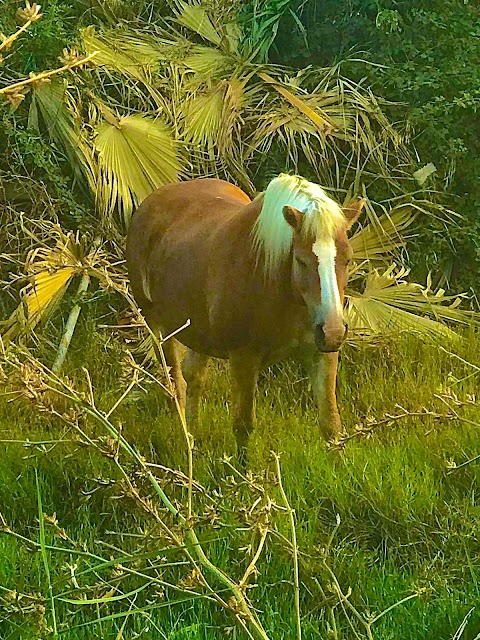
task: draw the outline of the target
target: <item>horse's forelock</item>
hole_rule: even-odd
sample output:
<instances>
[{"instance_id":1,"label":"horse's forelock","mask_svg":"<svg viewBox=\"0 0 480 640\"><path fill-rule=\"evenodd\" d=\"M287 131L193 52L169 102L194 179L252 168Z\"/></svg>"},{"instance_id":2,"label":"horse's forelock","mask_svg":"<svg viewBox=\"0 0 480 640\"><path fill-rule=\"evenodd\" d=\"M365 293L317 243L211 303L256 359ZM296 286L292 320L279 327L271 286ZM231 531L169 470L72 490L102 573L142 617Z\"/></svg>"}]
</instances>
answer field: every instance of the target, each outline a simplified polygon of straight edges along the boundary
<instances>
[{"instance_id":1,"label":"horse's forelock","mask_svg":"<svg viewBox=\"0 0 480 640\"><path fill-rule=\"evenodd\" d=\"M320 186L310 182L299 176L282 174L270 182L263 196L262 208L253 229L254 246L258 257L263 253L265 274L268 277L273 276L287 257L290 251L293 239L293 230L284 219L283 212L283 207L289 205L303 212L304 216L301 233L306 240L313 243L320 241L334 240L338 232L346 226L346 220L341 208L337 203L328 196Z\"/></svg>"}]
</instances>

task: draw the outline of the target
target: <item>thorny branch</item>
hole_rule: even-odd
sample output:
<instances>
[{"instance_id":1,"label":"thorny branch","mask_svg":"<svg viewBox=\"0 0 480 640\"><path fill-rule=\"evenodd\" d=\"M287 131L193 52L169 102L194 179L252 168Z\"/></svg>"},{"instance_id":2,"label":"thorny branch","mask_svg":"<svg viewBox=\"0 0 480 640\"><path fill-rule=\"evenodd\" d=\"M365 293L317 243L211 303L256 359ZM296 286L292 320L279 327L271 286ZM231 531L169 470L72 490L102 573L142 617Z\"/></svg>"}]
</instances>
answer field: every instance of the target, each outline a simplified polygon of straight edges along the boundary
<instances>
[{"instance_id":1,"label":"thorny branch","mask_svg":"<svg viewBox=\"0 0 480 640\"><path fill-rule=\"evenodd\" d=\"M435 397L443 402L448 407L449 412L443 413L422 408L420 410L410 411L398 404L394 405L401 411L396 414L385 413L384 417L378 420L372 418L368 418L362 423L357 424L353 432L342 434L329 444L328 448L332 450L343 450L349 441L360 438L369 438L378 430L382 428L388 428L398 421L414 418L423 418L428 417L437 420L456 420L471 424L473 422L462 416L452 407L450 402L454 402L457 406L464 405L475 405L475 400L460 403L451 393L448 395L441 395L435 394Z\"/></svg>"},{"instance_id":2,"label":"thorny branch","mask_svg":"<svg viewBox=\"0 0 480 640\"><path fill-rule=\"evenodd\" d=\"M42 410L53 414L71 424L90 445L100 450L102 454L113 460L123 477L126 494L136 502L145 512L149 514L162 529L167 539L185 555L191 566L195 584L205 589L208 595L224 608L234 615L237 621L252 637L261 640L268 640L268 636L247 599L243 589L221 569L211 562L204 550L194 530L195 518L193 514L192 498L193 482L192 473L193 469L190 461L188 482L189 498L187 517L174 505L160 485L147 462L125 439L118 428L110 421L111 411L105 413L99 410L94 401L91 385L89 381L90 392L86 394L78 392L69 381L56 375L29 354L24 353L28 366L10 357L10 362L24 378L27 392ZM68 414L62 414L54 408L53 396L58 396L74 405L79 412L89 416L102 425L108 434L103 447L87 436L79 426L78 420L72 421ZM167 524L158 507L157 503L144 496L121 461L120 452L132 460L139 469L140 475L148 479L162 505L170 514L176 523L175 529ZM229 591L231 595L227 601L219 594L224 591ZM191 453L193 446L191 439L186 439ZM220 591L213 586L212 581L222 586ZM137 382L141 376L137 370ZM113 408L120 406L117 400Z\"/></svg>"}]
</instances>

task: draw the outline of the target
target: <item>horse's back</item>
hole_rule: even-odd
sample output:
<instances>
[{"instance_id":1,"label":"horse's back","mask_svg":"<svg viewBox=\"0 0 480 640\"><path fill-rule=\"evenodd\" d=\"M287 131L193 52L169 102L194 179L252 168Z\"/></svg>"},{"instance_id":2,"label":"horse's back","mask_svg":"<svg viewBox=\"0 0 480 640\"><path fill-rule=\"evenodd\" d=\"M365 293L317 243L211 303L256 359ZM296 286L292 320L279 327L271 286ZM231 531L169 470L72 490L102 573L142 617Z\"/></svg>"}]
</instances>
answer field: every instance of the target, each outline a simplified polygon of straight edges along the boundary
<instances>
[{"instance_id":1,"label":"horse's back","mask_svg":"<svg viewBox=\"0 0 480 640\"><path fill-rule=\"evenodd\" d=\"M127 262L131 263L138 262L141 254L151 248L151 244L160 241L164 233L173 226L187 227L193 223L216 221L223 216L248 204L250 200L246 194L236 186L222 180L210 178L205 178L167 185L158 189L147 197L138 208L132 217L127 240Z\"/></svg>"}]
</instances>

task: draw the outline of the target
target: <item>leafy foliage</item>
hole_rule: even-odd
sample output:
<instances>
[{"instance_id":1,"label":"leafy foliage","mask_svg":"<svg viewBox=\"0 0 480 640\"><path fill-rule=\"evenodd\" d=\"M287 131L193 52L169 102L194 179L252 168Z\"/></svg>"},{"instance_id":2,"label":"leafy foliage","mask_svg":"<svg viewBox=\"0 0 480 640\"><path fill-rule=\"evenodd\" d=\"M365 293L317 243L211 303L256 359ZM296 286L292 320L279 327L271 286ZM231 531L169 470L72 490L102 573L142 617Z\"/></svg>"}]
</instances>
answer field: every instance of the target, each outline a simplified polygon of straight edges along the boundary
<instances>
[{"instance_id":1,"label":"leafy foliage","mask_svg":"<svg viewBox=\"0 0 480 640\"><path fill-rule=\"evenodd\" d=\"M296 21L285 15L279 29L274 60L301 68L308 64L330 65L343 58L342 70L357 81L365 77L376 93L393 102L386 112L396 120L406 120L408 129L415 135L415 142L422 164L433 163L437 171L426 181L439 191L451 206L462 213L468 222L446 228L431 219L418 227L417 240L411 245L411 263L421 272L442 267L445 277L456 286L475 286L480 262L480 225L477 213L480 202L478 179L479 134L477 113L480 103L480 49L478 45L480 10L477 3L448 0L392 2L372 2L361 0L344 1L307 2L301 11L302 31L297 30ZM308 46L305 45L304 33L308 35Z\"/></svg>"},{"instance_id":2,"label":"leafy foliage","mask_svg":"<svg viewBox=\"0 0 480 640\"><path fill-rule=\"evenodd\" d=\"M14 117L48 138L64 153L64 165L82 198L93 196L101 222L95 233L117 238L125 231L133 208L153 189L182 177L216 175L234 181L253 195L253 181L262 186L282 169L298 172L332 190L340 202L360 194L367 199L366 220L353 239L358 259L352 270L351 307L362 321L352 323L373 333L386 330L385 303L393 326L414 327L426 335L451 335L431 318L418 323L414 314L431 308L430 290L413 284L408 293L418 295L409 307L403 270L398 278L390 268L392 258L400 262L406 245L400 235L414 222L420 230L426 227L425 221L443 231L453 214L435 202L435 193L430 189L432 170L430 164L419 171L408 145L408 132L392 125L383 110L385 106L361 81L348 80L340 72L340 65L307 68L295 73L290 69L266 62L283 15L290 15L299 24L290 2L249 4L233 3L172 2L169 19L155 26L144 23L139 30L135 22L84 28L79 33L88 61L95 61L95 69L77 71L67 79L49 81L49 75L85 64L75 51L62 53L62 68L21 82ZM458 309L453 313L439 312L434 317L465 321ZM450 302L443 295L435 299L436 308ZM386 13L377 28L384 27L393 16ZM28 88L31 95L20 105Z\"/></svg>"}]
</instances>

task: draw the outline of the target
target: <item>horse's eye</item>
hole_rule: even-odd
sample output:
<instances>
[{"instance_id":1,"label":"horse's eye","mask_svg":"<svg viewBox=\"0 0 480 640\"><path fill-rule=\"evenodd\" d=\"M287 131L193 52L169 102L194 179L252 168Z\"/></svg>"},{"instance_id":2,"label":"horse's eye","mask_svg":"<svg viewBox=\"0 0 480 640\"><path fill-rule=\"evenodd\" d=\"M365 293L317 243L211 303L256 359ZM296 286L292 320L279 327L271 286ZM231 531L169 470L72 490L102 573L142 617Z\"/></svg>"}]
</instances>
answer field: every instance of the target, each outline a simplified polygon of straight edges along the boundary
<instances>
[{"instance_id":1,"label":"horse's eye","mask_svg":"<svg viewBox=\"0 0 480 640\"><path fill-rule=\"evenodd\" d=\"M303 268L306 268L308 266L306 261L300 258L296 257L296 261L299 266Z\"/></svg>"}]
</instances>

